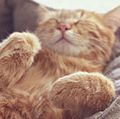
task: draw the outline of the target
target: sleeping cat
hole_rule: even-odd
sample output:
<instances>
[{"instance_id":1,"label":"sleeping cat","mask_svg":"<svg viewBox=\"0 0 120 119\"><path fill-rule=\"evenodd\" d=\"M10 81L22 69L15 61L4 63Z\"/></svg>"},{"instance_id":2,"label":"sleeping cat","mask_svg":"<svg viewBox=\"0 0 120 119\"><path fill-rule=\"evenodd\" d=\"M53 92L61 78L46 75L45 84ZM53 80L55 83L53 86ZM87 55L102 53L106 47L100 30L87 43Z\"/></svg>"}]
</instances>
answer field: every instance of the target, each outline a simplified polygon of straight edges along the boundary
<instances>
[{"instance_id":1,"label":"sleeping cat","mask_svg":"<svg viewBox=\"0 0 120 119\"><path fill-rule=\"evenodd\" d=\"M34 36L34 34L26 32L27 33L13 33L1 44L0 49L0 87L1 91L0 96L0 117L3 119L58 119L83 119L98 111L103 110L109 105L115 96L115 91L113 83L106 77L102 75L102 71L103 72L107 64L110 59L112 49L115 39L114 33L119 25L120 18L117 16L120 11L119 7L106 14L98 14L82 10L76 10L72 11L68 10L58 10L50 12L44 7L44 16L42 22L39 23Z\"/></svg>"}]
</instances>

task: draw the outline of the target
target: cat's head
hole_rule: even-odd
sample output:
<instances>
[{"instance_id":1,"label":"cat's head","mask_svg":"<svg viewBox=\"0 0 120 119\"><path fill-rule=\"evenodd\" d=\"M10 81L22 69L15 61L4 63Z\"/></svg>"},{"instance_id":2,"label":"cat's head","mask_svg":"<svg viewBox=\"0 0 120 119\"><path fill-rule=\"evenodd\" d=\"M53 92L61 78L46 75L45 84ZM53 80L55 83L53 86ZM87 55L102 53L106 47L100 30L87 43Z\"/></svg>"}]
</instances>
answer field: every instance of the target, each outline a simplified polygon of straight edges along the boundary
<instances>
[{"instance_id":1,"label":"cat's head","mask_svg":"<svg viewBox=\"0 0 120 119\"><path fill-rule=\"evenodd\" d=\"M75 11L67 10L62 10L48 11L48 10L44 8L45 12L45 18L40 22L36 31L36 33L44 45L48 47L50 49L63 54L70 55L74 56L85 55L92 53L93 55L101 53L103 55L110 55L111 49L113 45L114 41L114 33L116 30L120 25L120 7L119 7L105 14L99 14L82 10L73 10Z\"/></svg>"}]
</instances>

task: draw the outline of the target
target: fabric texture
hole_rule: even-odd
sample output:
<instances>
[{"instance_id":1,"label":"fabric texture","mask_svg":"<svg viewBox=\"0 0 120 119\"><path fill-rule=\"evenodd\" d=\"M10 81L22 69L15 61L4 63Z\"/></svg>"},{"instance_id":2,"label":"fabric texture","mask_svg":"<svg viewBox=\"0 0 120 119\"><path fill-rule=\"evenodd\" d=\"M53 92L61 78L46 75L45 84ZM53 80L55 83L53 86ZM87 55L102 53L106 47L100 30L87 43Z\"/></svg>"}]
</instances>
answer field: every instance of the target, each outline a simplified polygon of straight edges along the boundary
<instances>
[{"instance_id":1,"label":"fabric texture","mask_svg":"<svg viewBox=\"0 0 120 119\"><path fill-rule=\"evenodd\" d=\"M105 111L101 112L98 113L86 119L120 119L120 97L117 97L116 99Z\"/></svg>"},{"instance_id":2,"label":"fabric texture","mask_svg":"<svg viewBox=\"0 0 120 119\"><path fill-rule=\"evenodd\" d=\"M12 16L12 9L10 9L7 7L6 0L0 0L0 41L2 41L2 39L3 39L11 33L12 33L13 29Z\"/></svg>"},{"instance_id":3,"label":"fabric texture","mask_svg":"<svg viewBox=\"0 0 120 119\"><path fill-rule=\"evenodd\" d=\"M22 31L26 31L26 30L31 32L35 32L34 31L37 25L38 20L40 20L41 14L41 8L39 4L31 0L0 0L0 41L1 41L7 37L8 37L8 35L15 31L21 32Z\"/></svg>"}]
</instances>

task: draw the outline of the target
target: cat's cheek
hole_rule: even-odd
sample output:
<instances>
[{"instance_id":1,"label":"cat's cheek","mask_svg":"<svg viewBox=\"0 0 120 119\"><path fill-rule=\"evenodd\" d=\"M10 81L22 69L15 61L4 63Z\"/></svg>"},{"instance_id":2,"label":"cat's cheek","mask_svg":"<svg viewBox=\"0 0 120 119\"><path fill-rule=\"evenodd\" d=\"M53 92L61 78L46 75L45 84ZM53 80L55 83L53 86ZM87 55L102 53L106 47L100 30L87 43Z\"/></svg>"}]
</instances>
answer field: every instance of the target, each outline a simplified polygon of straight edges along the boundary
<instances>
[{"instance_id":1,"label":"cat's cheek","mask_svg":"<svg viewBox=\"0 0 120 119\"><path fill-rule=\"evenodd\" d=\"M60 30L55 29L53 33L51 41L55 42L54 43L58 41L60 38L61 40L62 34L60 31Z\"/></svg>"},{"instance_id":2,"label":"cat's cheek","mask_svg":"<svg viewBox=\"0 0 120 119\"><path fill-rule=\"evenodd\" d=\"M39 32L39 34L37 34L42 41L43 42L44 42L49 45L53 44L58 40L61 38L61 32L58 30L53 30L53 32L50 32L48 29L46 32L42 33Z\"/></svg>"}]
</instances>

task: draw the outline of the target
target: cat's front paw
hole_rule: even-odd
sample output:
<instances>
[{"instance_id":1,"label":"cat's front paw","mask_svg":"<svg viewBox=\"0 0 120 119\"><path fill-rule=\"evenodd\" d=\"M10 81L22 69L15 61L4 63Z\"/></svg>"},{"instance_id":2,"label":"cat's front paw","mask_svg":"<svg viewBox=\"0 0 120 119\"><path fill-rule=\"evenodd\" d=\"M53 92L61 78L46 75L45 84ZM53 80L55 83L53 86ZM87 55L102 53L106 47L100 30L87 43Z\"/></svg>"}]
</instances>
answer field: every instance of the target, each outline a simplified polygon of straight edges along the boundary
<instances>
[{"instance_id":1,"label":"cat's front paw","mask_svg":"<svg viewBox=\"0 0 120 119\"><path fill-rule=\"evenodd\" d=\"M72 115L73 119L82 119L87 116L89 116L94 113L105 109L113 99L114 95L115 97L115 92L113 84L108 78L99 73L92 73L82 72L78 72L64 77L57 80L54 84L52 89L50 93L50 98L52 101L57 107L66 109L71 110Z\"/></svg>"},{"instance_id":2,"label":"cat's front paw","mask_svg":"<svg viewBox=\"0 0 120 119\"><path fill-rule=\"evenodd\" d=\"M34 61L34 57L41 47L39 41L39 40L34 34L28 33L25 32L21 33L16 32L16 33L11 34L7 39L0 44L0 82L1 80L2 84L5 84L5 87L9 85L10 86L14 85L14 83L18 81L29 67L31 66Z\"/></svg>"}]
</instances>

